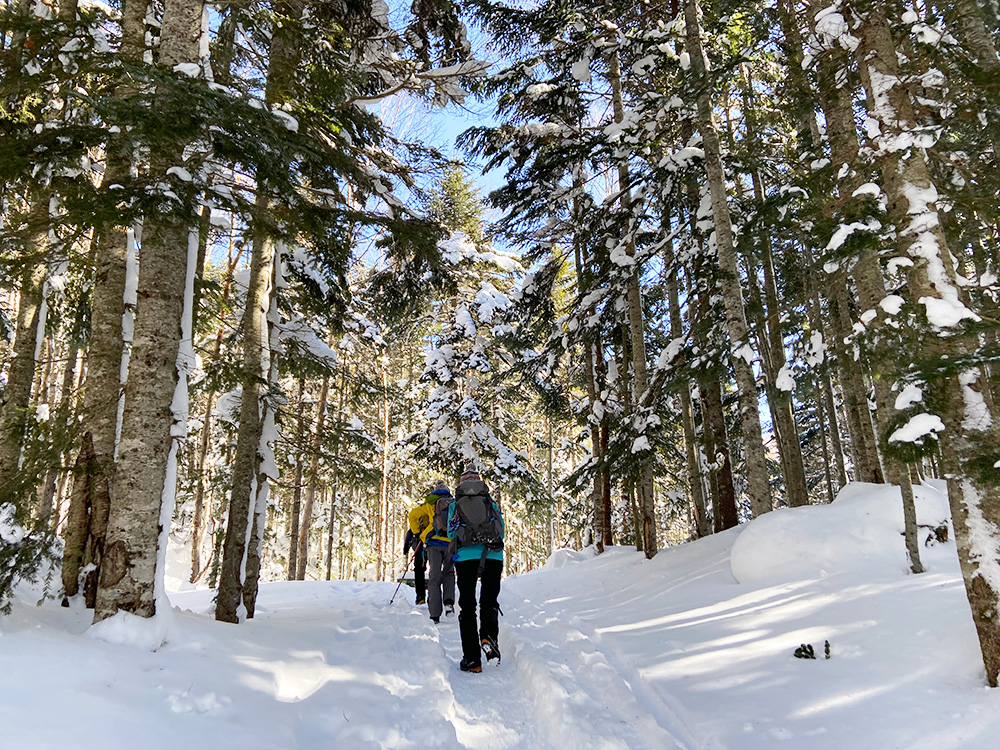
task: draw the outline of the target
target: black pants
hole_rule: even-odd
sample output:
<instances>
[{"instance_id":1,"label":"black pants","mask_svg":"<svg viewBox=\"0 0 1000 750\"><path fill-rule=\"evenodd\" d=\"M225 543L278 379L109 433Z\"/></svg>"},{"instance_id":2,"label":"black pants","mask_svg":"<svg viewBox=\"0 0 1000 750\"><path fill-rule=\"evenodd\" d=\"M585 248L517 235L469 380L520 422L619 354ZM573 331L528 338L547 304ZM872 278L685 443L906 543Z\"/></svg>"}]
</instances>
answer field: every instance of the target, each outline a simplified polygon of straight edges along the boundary
<instances>
[{"instance_id":1,"label":"black pants","mask_svg":"<svg viewBox=\"0 0 1000 750\"><path fill-rule=\"evenodd\" d=\"M425 574L426 560L425 550L422 544L415 553L413 565L414 569L415 602L419 602L426 599L426 578Z\"/></svg>"},{"instance_id":2,"label":"black pants","mask_svg":"<svg viewBox=\"0 0 1000 750\"><path fill-rule=\"evenodd\" d=\"M479 622L477 627L477 605L476 588L480 559L455 562L456 580L459 592L459 625L464 657L468 663L481 663L480 642L482 637L489 636L496 640L498 634L498 607L497 603L503 566L503 561L490 559L485 560L479 599Z\"/></svg>"}]
</instances>

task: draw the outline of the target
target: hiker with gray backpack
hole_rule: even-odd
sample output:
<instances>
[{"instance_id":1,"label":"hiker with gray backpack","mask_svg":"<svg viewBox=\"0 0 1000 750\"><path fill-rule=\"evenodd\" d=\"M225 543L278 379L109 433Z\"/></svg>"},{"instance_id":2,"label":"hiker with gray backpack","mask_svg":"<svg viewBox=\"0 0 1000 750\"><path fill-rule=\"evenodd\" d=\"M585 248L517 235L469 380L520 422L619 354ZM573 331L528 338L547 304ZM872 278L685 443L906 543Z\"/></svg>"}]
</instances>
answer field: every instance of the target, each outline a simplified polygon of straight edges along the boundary
<instances>
[{"instance_id":1,"label":"hiker with gray backpack","mask_svg":"<svg viewBox=\"0 0 1000 750\"><path fill-rule=\"evenodd\" d=\"M475 468L470 466L462 474L449 510L448 529L459 594L459 626L463 652L460 669L466 672L478 673L482 671L482 653L488 661L501 658L498 643L498 599L503 563L504 522L499 506L490 495L486 485ZM481 580L478 602L479 616L477 623L477 604L476 587Z\"/></svg>"}]
</instances>

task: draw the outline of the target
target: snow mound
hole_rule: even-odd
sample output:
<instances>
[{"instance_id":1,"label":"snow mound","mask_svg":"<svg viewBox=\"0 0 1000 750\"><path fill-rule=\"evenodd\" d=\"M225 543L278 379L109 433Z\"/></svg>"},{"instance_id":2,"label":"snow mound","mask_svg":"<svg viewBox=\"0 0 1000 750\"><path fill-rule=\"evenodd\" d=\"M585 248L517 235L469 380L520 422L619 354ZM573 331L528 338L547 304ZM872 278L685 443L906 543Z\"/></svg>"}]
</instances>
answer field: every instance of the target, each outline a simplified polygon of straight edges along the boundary
<instances>
[{"instance_id":1,"label":"snow mound","mask_svg":"<svg viewBox=\"0 0 1000 750\"><path fill-rule=\"evenodd\" d=\"M86 633L87 637L113 644L129 646L147 651L156 651L168 641L175 630L173 612L167 607L163 607L166 611L159 611L156 616L149 618L142 617L123 611L91 626Z\"/></svg>"},{"instance_id":2,"label":"snow mound","mask_svg":"<svg viewBox=\"0 0 1000 750\"><path fill-rule=\"evenodd\" d=\"M904 527L901 496L898 486L876 485L854 482L844 487L832 504L780 509L757 518L745 526L733 545L730 562L733 575L741 584L786 582L820 578L847 572L862 572L875 575L908 571L908 565L902 533ZM918 524L935 527L948 520L950 514L944 485L939 481L914 487ZM921 529L921 542L927 537L927 529Z\"/></svg>"}]
</instances>

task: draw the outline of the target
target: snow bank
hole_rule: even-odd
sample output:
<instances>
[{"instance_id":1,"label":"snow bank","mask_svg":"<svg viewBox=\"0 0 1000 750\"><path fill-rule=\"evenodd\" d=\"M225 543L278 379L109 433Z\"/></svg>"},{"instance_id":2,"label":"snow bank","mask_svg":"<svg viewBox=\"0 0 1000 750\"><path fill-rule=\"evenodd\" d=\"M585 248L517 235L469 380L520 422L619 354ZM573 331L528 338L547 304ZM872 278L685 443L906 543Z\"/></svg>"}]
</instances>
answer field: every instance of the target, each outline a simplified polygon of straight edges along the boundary
<instances>
[{"instance_id":1,"label":"snow bank","mask_svg":"<svg viewBox=\"0 0 1000 750\"><path fill-rule=\"evenodd\" d=\"M848 572L875 574L905 572L908 568L903 537L902 500L897 486L851 483L841 490L833 504L781 509L759 517L745 526L733 546L730 565L734 576L740 583L772 583L798 581ZM950 517L944 485L938 481L914 487L918 523L935 527ZM925 528L921 541L928 536Z\"/></svg>"}]
</instances>

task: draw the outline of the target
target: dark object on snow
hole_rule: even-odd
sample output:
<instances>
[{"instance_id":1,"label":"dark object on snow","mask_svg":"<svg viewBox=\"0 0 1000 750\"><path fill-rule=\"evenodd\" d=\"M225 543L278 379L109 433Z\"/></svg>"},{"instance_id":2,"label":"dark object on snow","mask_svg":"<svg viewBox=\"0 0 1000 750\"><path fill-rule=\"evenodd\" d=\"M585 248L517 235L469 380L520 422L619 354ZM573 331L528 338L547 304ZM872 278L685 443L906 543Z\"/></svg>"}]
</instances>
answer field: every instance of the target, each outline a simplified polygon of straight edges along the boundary
<instances>
[{"instance_id":1,"label":"dark object on snow","mask_svg":"<svg viewBox=\"0 0 1000 750\"><path fill-rule=\"evenodd\" d=\"M809 659L816 660L817 658L814 648L811 644L801 644L794 652L794 657L802 659ZM830 659L831 655L831 646L829 640L824 640L824 651L825 659Z\"/></svg>"},{"instance_id":2,"label":"dark object on snow","mask_svg":"<svg viewBox=\"0 0 1000 750\"><path fill-rule=\"evenodd\" d=\"M816 656L812 644L802 644L794 651L794 657L802 659L816 659Z\"/></svg>"}]
</instances>

